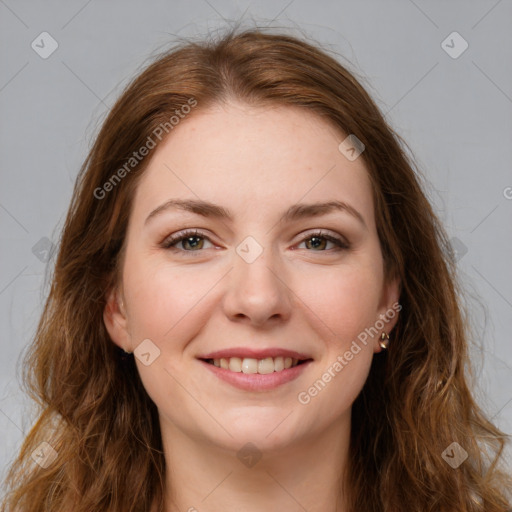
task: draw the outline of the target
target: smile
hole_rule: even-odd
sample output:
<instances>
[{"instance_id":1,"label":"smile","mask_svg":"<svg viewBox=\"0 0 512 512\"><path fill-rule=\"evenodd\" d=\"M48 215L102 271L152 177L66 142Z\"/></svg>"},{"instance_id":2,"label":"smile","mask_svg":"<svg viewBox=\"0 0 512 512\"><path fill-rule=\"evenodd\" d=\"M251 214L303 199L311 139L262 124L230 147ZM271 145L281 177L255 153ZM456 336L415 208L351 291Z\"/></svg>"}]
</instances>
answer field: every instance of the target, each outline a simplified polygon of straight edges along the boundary
<instances>
[{"instance_id":1,"label":"smile","mask_svg":"<svg viewBox=\"0 0 512 512\"><path fill-rule=\"evenodd\" d=\"M309 355L285 349L251 349L246 347L221 350L196 357L203 367L217 378L234 387L245 391L260 392L270 391L295 380L313 363L313 359Z\"/></svg>"},{"instance_id":2,"label":"smile","mask_svg":"<svg viewBox=\"0 0 512 512\"><path fill-rule=\"evenodd\" d=\"M264 375L276 372L281 372L286 369L292 368L307 361L297 359L299 358L281 357L267 357L262 359L233 357L227 358L206 359L205 362L232 372L250 374L259 374Z\"/></svg>"}]
</instances>

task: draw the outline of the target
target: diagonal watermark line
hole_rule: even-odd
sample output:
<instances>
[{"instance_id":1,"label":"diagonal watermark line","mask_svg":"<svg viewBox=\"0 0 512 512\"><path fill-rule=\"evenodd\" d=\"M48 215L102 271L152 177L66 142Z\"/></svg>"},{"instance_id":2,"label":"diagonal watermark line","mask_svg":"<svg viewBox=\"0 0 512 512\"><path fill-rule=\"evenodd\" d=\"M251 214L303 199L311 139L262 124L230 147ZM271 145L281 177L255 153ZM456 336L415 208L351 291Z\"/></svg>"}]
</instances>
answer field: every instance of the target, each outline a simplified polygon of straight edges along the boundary
<instances>
[{"instance_id":1,"label":"diagonal watermark line","mask_svg":"<svg viewBox=\"0 0 512 512\"><path fill-rule=\"evenodd\" d=\"M306 508L284 487L273 475L266 470L265 470L268 475L288 494L304 511L308 512Z\"/></svg>"},{"instance_id":2,"label":"diagonal watermark line","mask_svg":"<svg viewBox=\"0 0 512 512\"><path fill-rule=\"evenodd\" d=\"M289 414L274 427L265 437L267 437L273 433L293 412L293 409Z\"/></svg>"},{"instance_id":3,"label":"diagonal watermark line","mask_svg":"<svg viewBox=\"0 0 512 512\"><path fill-rule=\"evenodd\" d=\"M497 416L498 416L503 409L512 401L512 398L510 398L498 411L494 414L490 420L491 421Z\"/></svg>"},{"instance_id":4,"label":"diagonal watermark line","mask_svg":"<svg viewBox=\"0 0 512 512\"><path fill-rule=\"evenodd\" d=\"M13 80L14 80L15 77L28 66L29 62L27 61L13 76L9 79L7 83L6 83L0 88L0 92Z\"/></svg>"},{"instance_id":5,"label":"diagonal watermark line","mask_svg":"<svg viewBox=\"0 0 512 512\"><path fill-rule=\"evenodd\" d=\"M498 0L496 4L492 7L470 28L473 29L482 21L482 20L486 18L489 13L499 4L500 4L502 0Z\"/></svg>"},{"instance_id":6,"label":"diagonal watermark line","mask_svg":"<svg viewBox=\"0 0 512 512\"><path fill-rule=\"evenodd\" d=\"M22 18L15 13L3 0L0 0L0 3L6 7L28 30L29 26L21 19Z\"/></svg>"},{"instance_id":7,"label":"diagonal watermark line","mask_svg":"<svg viewBox=\"0 0 512 512\"><path fill-rule=\"evenodd\" d=\"M103 100L103 99L98 96L81 78L63 61L61 61L66 68L87 88L107 109L111 109L110 108Z\"/></svg>"},{"instance_id":8,"label":"diagonal watermark line","mask_svg":"<svg viewBox=\"0 0 512 512\"><path fill-rule=\"evenodd\" d=\"M174 170L165 163L163 163L164 167L165 167L170 171L171 171L176 178L193 194L197 197L197 199L201 200L201 199L198 194L191 189L176 173ZM221 221L224 226L225 226L226 230L230 230L226 223L222 220Z\"/></svg>"},{"instance_id":9,"label":"diagonal watermark line","mask_svg":"<svg viewBox=\"0 0 512 512\"><path fill-rule=\"evenodd\" d=\"M178 176L174 170L165 163L163 165L170 171L171 171L176 178L180 180L183 185L190 190L191 193L195 195L198 199L201 199L179 176Z\"/></svg>"},{"instance_id":10,"label":"diagonal watermark line","mask_svg":"<svg viewBox=\"0 0 512 512\"><path fill-rule=\"evenodd\" d=\"M28 268L28 265L27 265L8 283L0 292L0 296L18 277L26 270L24 269Z\"/></svg>"},{"instance_id":11,"label":"diagonal watermark line","mask_svg":"<svg viewBox=\"0 0 512 512\"><path fill-rule=\"evenodd\" d=\"M274 275L282 283L305 305L323 324L336 338L338 336L317 314L293 291L293 290L268 266L267 267Z\"/></svg>"},{"instance_id":12,"label":"diagonal watermark line","mask_svg":"<svg viewBox=\"0 0 512 512\"><path fill-rule=\"evenodd\" d=\"M0 412L14 425L25 437L25 432L11 419L0 407Z\"/></svg>"},{"instance_id":13,"label":"diagonal watermark line","mask_svg":"<svg viewBox=\"0 0 512 512\"><path fill-rule=\"evenodd\" d=\"M1 204L0 203L0 208L2 208L17 224L28 234L29 232L12 214Z\"/></svg>"},{"instance_id":14,"label":"diagonal watermark line","mask_svg":"<svg viewBox=\"0 0 512 512\"><path fill-rule=\"evenodd\" d=\"M478 273L497 294L510 306L512 307L512 304L493 284L489 282L489 280L485 278L481 272L473 265L471 265L474 270Z\"/></svg>"},{"instance_id":15,"label":"diagonal watermark line","mask_svg":"<svg viewBox=\"0 0 512 512\"><path fill-rule=\"evenodd\" d=\"M267 22L267 26L271 25L284 11L286 11L291 4L294 3L295 0L290 0L290 1L285 7L281 9L277 15L268 23Z\"/></svg>"},{"instance_id":16,"label":"diagonal watermark line","mask_svg":"<svg viewBox=\"0 0 512 512\"><path fill-rule=\"evenodd\" d=\"M234 472L232 471L230 471L226 477L216 486L200 501L204 502L221 484Z\"/></svg>"},{"instance_id":17,"label":"diagonal watermark line","mask_svg":"<svg viewBox=\"0 0 512 512\"><path fill-rule=\"evenodd\" d=\"M109 90L109 92L104 96L103 100L104 100L110 96L119 86L121 84L117 83Z\"/></svg>"},{"instance_id":18,"label":"diagonal watermark line","mask_svg":"<svg viewBox=\"0 0 512 512\"><path fill-rule=\"evenodd\" d=\"M83 11L89 4L92 0L88 0L85 5L70 18L61 28L61 30L63 29Z\"/></svg>"},{"instance_id":19,"label":"diagonal watermark line","mask_svg":"<svg viewBox=\"0 0 512 512\"><path fill-rule=\"evenodd\" d=\"M512 98L506 94L500 86L475 63L475 61L472 61L473 65L493 84L512 104Z\"/></svg>"},{"instance_id":20,"label":"diagonal watermark line","mask_svg":"<svg viewBox=\"0 0 512 512\"><path fill-rule=\"evenodd\" d=\"M202 0L206 3L221 17L224 21L228 22L228 21L213 5L207 0Z\"/></svg>"},{"instance_id":21,"label":"diagonal watermark line","mask_svg":"<svg viewBox=\"0 0 512 512\"><path fill-rule=\"evenodd\" d=\"M199 200L200 198L184 181L175 173L171 167L170 167L165 163L163 163L164 167L165 167L174 174L175 177L181 181L183 185L187 187Z\"/></svg>"},{"instance_id":22,"label":"diagonal watermark line","mask_svg":"<svg viewBox=\"0 0 512 512\"><path fill-rule=\"evenodd\" d=\"M240 19L244 19L244 18L248 11L251 6L250 2L247 7L240 17Z\"/></svg>"},{"instance_id":23,"label":"diagonal watermark line","mask_svg":"<svg viewBox=\"0 0 512 512\"><path fill-rule=\"evenodd\" d=\"M476 226L469 232L472 233L489 217L499 206L499 203L495 208L484 217L477 226Z\"/></svg>"},{"instance_id":24,"label":"diagonal watermark line","mask_svg":"<svg viewBox=\"0 0 512 512\"><path fill-rule=\"evenodd\" d=\"M321 181L336 167L335 163L330 169L313 184L299 199L297 202L299 202L308 194ZM264 234L268 234L279 222L277 222Z\"/></svg>"},{"instance_id":25,"label":"diagonal watermark line","mask_svg":"<svg viewBox=\"0 0 512 512\"><path fill-rule=\"evenodd\" d=\"M182 317L163 335L164 339L169 333L171 331L182 321L184 317L188 315L212 290L234 267L231 267L223 276L218 279L215 283L184 315L183 313Z\"/></svg>"},{"instance_id":26,"label":"diagonal watermark line","mask_svg":"<svg viewBox=\"0 0 512 512\"><path fill-rule=\"evenodd\" d=\"M384 115L385 116L386 116L414 89L426 78L426 76L430 74L433 70L439 63L440 62L436 62L415 84L408 90L402 96Z\"/></svg>"},{"instance_id":27,"label":"diagonal watermark line","mask_svg":"<svg viewBox=\"0 0 512 512\"><path fill-rule=\"evenodd\" d=\"M437 28L439 28L439 26L424 12L413 0L409 0L409 2L413 4L431 23Z\"/></svg>"},{"instance_id":28,"label":"diagonal watermark line","mask_svg":"<svg viewBox=\"0 0 512 512\"><path fill-rule=\"evenodd\" d=\"M177 384L181 386L184 391L206 412L230 437L233 437L233 435L214 417L196 398L171 374L168 369L164 367L164 369L168 375L172 377L176 382Z\"/></svg>"}]
</instances>

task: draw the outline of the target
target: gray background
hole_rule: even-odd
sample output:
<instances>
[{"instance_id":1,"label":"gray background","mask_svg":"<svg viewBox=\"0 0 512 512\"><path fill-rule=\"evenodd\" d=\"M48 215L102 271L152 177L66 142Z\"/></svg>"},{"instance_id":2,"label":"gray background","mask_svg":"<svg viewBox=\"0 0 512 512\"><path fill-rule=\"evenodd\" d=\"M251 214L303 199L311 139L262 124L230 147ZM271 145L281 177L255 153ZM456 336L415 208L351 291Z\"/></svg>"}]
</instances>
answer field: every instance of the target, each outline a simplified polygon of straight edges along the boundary
<instances>
[{"instance_id":1,"label":"gray background","mask_svg":"<svg viewBox=\"0 0 512 512\"><path fill-rule=\"evenodd\" d=\"M41 2L0 0L0 130L1 164L0 212L1 237L0 302L1 341L0 370L0 477L34 420L28 399L22 394L18 379L20 356L32 337L44 302L46 259L51 239L55 242L71 197L73 182L95 132L123 86L156 50L164 48L175 36L198 36L239 19L275 27L287 27L299 35L297 27L353 63L353 69L367 77L366 85L394 128L406 139L427 179L427 192L458 251L460 278L470 295L469 306L481 348L472 348L472 356L477 365L475 394L481 406L501 429L512 434L512 273L510 268L512 249L512 1L470 1L383 0L344 1L268 0L259 2L218 0L167 1L157 0L134 2L87 0ZM58 49L45 60L30 46L33 41L48 52L50 41L37 36L46 31L58 42ZM446 37L456 30L470 46L455 59L445 51L458 52L462 41Z\"/></svg>"}]
</instances>

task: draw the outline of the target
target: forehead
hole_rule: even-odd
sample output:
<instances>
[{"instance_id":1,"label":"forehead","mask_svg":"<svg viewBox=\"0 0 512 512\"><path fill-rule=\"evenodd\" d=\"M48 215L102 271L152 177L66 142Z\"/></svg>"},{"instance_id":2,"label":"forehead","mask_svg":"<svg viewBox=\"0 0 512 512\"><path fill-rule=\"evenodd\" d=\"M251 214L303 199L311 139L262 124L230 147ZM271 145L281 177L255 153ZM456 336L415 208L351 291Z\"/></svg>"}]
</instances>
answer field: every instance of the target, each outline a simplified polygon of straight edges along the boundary
<instances>
[{"instance_id":1,"label":"forehead","mask_svg":"<svg viewBox=\"0 0 512 512\"><path fill-rule=\"evenodd\" d=\"M258 219L280 213L291 203L341 200L349 203L362 213L369 227L375 224L370 180L362 157L350 162L337 148L347 136L313 112L300 108L284 106L256 107L238 103L230 103L197 110L179 123L163 142L156 148L137 188L133 213L137 215L147 215L151 209L172 198L202 199L226 206L240 217L248 216L252 212L258 212Z\"/></svg>"}]
</instances>

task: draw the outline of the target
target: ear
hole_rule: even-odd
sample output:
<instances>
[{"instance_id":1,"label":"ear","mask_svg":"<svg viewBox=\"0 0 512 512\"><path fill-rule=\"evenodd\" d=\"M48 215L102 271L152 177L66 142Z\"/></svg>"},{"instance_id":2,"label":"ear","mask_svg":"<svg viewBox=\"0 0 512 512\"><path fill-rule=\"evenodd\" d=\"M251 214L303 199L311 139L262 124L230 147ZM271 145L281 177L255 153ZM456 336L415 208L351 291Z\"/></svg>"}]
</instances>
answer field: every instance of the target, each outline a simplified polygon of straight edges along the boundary
<instances>
[{"instance_id":1,"label":"ear","mask_svg":"<svg viewBox=\"0 0 512 512\"><path fill-rule=\"evenodd\" d=\"M376 319L376 328L379 328L379 335L375 337L375 341L374 352L380 352L382 349L379 344L381 331L388 334L388 336L398 321L399 312L403 307L399 304L399 300L401 289L401 282L399 277L393 277L384 283L381 299Z\"/></svg>"},{"instance_id":2,"label":"ear","mask_svg":"<svg viewBox=\"0 0 512 512\"><path fill-rule=\"evenodd\" d=\"M131 343L131 338L129 334L128 321L121 294L117 288L113 288L108 294L106 303L103 314L104 323L112 341L118 346L128 352L132 352Z\"/></svg>"}]
</instances>

